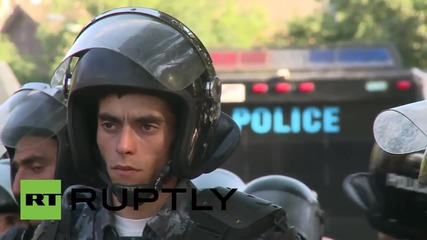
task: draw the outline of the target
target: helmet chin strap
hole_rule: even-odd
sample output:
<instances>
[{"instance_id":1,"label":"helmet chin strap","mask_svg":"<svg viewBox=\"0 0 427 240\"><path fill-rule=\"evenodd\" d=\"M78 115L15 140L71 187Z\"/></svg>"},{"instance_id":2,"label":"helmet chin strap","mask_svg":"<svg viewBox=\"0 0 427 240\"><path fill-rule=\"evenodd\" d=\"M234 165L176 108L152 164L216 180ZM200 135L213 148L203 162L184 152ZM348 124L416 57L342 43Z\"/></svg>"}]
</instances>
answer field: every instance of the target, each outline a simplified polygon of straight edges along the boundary
<instances>
[{"instance_id":1,"label":"helmet chin strap","mask_svg":"<svg viewBox=\"0 0 427 240\"><path fill-rule=\"evenodd\" d=\"M170 171L170 161L161 171L158 175L157 179L147 184L128 185L112 183L108 188L110 199L114 193L121 205L123 201L124 190L126 189L126 193L127 197L126 206L130 207L134 207L134 194L135 190L139 188L152 189L158 191L162 188L163 184L169 180L167 177ZM150 192L141 192L137 195L142 198L150 198L151 194ZM144 202L139 202L137 206L141 206Z\"/></svg>"}]
</instances>

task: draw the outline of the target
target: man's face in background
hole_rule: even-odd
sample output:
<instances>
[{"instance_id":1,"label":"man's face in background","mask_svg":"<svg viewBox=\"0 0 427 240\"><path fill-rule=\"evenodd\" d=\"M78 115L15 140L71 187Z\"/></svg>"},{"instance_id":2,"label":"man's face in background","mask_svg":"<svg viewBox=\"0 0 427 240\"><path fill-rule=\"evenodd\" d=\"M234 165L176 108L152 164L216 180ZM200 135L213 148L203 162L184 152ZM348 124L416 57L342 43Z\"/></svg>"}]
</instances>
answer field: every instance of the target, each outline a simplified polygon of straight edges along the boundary
<instances>
[{"instance_id":1,"label":"man's face in background","mask_svg":"<svg viewBox=\"0 0 427 240\"><path fill-rule=\"evenodd\" d=\"M14 179L12 179L12 191L17 202L20 202L20 181L24 179L25 180L54 179L58 155L58 142L56 139L36 136L25 136L19 140L16 147L14 157L11 163L12 170L15 174Z\"/></svg>"}]
</instances>

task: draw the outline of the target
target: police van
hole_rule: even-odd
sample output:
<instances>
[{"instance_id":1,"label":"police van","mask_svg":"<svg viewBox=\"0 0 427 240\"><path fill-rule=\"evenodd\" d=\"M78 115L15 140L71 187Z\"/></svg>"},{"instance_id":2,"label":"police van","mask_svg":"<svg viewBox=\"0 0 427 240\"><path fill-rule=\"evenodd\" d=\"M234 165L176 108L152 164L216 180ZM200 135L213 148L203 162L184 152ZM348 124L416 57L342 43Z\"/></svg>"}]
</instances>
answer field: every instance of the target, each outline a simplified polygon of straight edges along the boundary
<instances>
[{"instance_id":1,"label":"police van","mask_svg":"<svg viewBox=\"0 0 427 240\"><path fill-rule=\"evenodd\" d=\"M328 217L327 235L335 239L376 239L376 234L368 225L363 214L344 194L342 190L343 179L350 174L362 171L368 171L370 154L374 143L372 128L374 119L379 112L388 108L419 100L424 99L423 84L425 72L415 69L406 69L402 66L401 57L392 45L347 45L313 48L261 50L251 51L211 51L212 58L219 76L222 80L222 110L231 116L240 127L242 134L241 143L233 155L222 167L236 173L246 182L258 177L270 174L281 174L296 178L317 192L319 200Z\"/></svg>"}]
</instances>

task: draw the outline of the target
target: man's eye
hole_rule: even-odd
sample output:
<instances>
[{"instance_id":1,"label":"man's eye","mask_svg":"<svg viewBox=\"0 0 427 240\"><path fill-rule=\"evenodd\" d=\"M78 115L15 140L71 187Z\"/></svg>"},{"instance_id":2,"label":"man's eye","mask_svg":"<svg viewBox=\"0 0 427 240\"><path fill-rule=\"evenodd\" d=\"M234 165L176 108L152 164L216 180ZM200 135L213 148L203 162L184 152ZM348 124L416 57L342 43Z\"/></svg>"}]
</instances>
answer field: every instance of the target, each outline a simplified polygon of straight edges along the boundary
<instances>
[{"instance_id":1,"label":"man's eye","mask_svg":"<svg viewBox=\"0 0 427 240\"><path fill-rule=\"evenodd\" d=\"M151 131L155 130L155 126L148 124L144 124L142 127L144 131L150 132Z\"/></svg>"},{"instance_id":2,"label":"man's eye","mask_svg":"<svg viewBox=\"0 0 427 240\"><path fill-rule=\"evenodd\" d=\"M107 129L110 129L114 127L114 124L113 123L109 123L107 122L108 123L103 123L102 126Z\"/></svg>"},{"instance_id":3,"label":"man's eye","mask_svg":"<svg viewBox=\"0 0 427 240\"><path fill-rule=\"evenodd\" d=\"M43 166L35 166L33 167L32 168L33 172L37 173L41 173L43 170Z\"/></svg>"}]
</instances>

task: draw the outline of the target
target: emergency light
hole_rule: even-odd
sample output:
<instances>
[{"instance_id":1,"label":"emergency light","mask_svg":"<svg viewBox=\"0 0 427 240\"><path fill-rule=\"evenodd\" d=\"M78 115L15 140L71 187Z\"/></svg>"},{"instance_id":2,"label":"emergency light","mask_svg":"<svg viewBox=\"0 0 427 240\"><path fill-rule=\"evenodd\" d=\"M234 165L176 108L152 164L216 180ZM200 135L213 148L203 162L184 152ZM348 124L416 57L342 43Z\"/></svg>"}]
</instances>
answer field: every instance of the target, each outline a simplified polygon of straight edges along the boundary
<instances>
[{"instance_id":1,"label":"emergency light","mask_svg":"<svg viewBox=\"0 0 427 240\"><path fill-rule=\"evenodd\" d=\"M292 70L303 69L315 69L324 68L328 69L341 68L378 68L401 67L401 60L395 49L390 46L343 46L343 47L311 48L289 49L243 50L211 51L212 60L217 71L245 71L272 70L276 71L283 68Z\"/></svg>"},{"instance_id":2,"label":"emergency light","mask_svg":"<svg viewBox=\"0 0 427 240\"><path fill-rule=\"evenodd\" d=\"M301 48L246 50L234 50L212 51L211 58L220 78L240 81L238 88L235 82L224 81L222 87L224 96L220 99L224 102L245 102L247 98L251 99L251 95L260 96L256 99L272 99L283 96L297 98L302 95L317 96L317 88L321 89L320 95L324 94L324 84L320 81L314 80L321 78L328 79L332 77L342 76L347 79L358 78L367 69L367 76L361 84L363 94L386 92L392 89L399 91L407 91L412 89L412 82L406 79L390 82L380 77L371 76L373 71L368 70L378 70L384 72L399 69L401 65L401 59L395 48L391 45L373 45L369 46L355 45L342 46ZM339 87L333 87L338 92Z\"/></svg>"}]
</instances>

